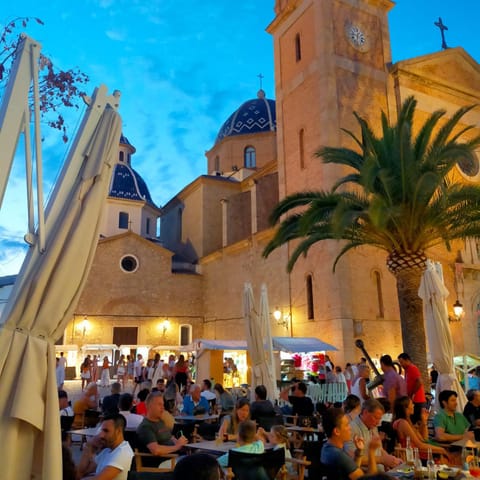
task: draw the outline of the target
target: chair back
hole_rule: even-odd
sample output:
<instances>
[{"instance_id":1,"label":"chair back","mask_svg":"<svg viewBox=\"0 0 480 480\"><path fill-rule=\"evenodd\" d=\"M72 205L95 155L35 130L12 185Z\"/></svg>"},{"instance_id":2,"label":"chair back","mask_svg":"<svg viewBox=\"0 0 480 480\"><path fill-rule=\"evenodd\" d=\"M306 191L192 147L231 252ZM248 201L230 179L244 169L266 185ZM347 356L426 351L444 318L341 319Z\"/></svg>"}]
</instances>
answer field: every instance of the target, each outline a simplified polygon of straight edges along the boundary
<instances>
[{"instance_id":1,"label":"chair back","mask_svg":"<svg viewBox=\"0 0 480 480\"><path fill-rule=\"evenodd\" d=\"M275 414L276 415L261 416L257 416L255 419L256 422L258 427L262 427L265 431L270 431L271 428L276 425L284 425L284 422L283 415Z\"/></svg>"},{"instance_id":2,"label":"chair back","mask_svg":"<svg viewBox=\"0 0 480 480\"><path fill-rule=\"evenodd\" d=\"M273 480L285 461L285 452L283 448L276 450L269 450L261 454L248 453L230 450L228 454L228 465L232 470L234 474L234 478L238 480Z\"/></svg>"},{"instance_id":3,"label":"chair back","mask_svg":"<svg viewBox=\"0 0 480 480\"><path fill-rule=\"evenodd\" d=\"M87 409L84 413L84 427L86 428L95 427L99 422L101 414L101 412L95 410L91 410Z\"/></svg>"},{"instance_id":4,"label":"chair back","mask_svg":"<svg viewBox=\"0 0 480 480\"><path fill-rule=\"evenodd\" d=\"M60 416L61 431L64 432L71 430L73 422L75 417L73 416Z\"/></svg>"}]
</instances>

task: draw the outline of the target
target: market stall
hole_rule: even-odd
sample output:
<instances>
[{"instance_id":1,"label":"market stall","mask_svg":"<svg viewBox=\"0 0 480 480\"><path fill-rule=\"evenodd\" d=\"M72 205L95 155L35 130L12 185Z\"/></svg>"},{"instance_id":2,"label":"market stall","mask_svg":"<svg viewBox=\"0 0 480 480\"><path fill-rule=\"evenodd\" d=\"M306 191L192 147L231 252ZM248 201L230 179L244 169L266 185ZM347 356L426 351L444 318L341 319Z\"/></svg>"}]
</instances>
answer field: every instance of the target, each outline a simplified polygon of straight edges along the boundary
<instances>
[{"instance_id":1,"label":"market stall","mask_svg":"<svg viewBox=\"0 0 480 480\"><path fill-rule=\"evenodd\" d=\"M247 345L246 341L234 340L213 340L199 339L194 341L192 346L196 352L196 381L201 382L204 378L213 379L212 383L219 382L226 388L240 387L240 385L249 383L248 372L248 364Z\"/></svg>"},{"instance_id":2,"label":"market stall","mask_svg":"<svg viewBox=\"0 0 480 480\"><path fill-rule=\"evenodd\" d=\"M65 371L65 380L72 380L76 378L77 367L81 362L79 355L78 356L79 349L78 345L68 344L66 345L55 345L55 349L56 357L59 357L61 352L64 352L64 356L67 361L67 365Z\"/></svg>"},{"instance_id":3,"label":"market stall","mask_svg":"<svg viewBox=\"0 0 480 480\"><path fill-rule=\"evenodd\" d=\"M93 358L94 355L96 355L98 360L98 366L100 367L102 363L104 357L107 356L110 363L111 363L110 370L110 378L112 378L114 373L114 367L115 355L118 349L117 345L113 344L86 344L81 347L81 353L80 364L88 354Z\"/></svg>"}]
</instances>

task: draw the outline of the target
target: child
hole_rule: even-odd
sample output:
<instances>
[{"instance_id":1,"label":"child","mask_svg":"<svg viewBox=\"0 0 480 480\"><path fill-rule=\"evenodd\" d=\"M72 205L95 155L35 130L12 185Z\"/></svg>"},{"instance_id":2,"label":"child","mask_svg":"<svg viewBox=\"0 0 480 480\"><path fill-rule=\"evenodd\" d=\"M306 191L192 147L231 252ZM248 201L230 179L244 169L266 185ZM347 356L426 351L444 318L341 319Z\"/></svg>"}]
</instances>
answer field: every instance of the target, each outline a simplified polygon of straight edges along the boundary
<instances>
[{"instance_id":1,"label":"child","mask_svg":"<svg viewBox=\"0 0 480 480\"><path fill-rule=\"evenodd\" d=\"M264 444L262 440L258 440L256 434L256 423L250 420L246 420L239 424L238 433L238 442L239 446L232 449L232 450L249 453L262 454L264 451ZM218 458L219 464L223 467L228 467L228 453L227 453Z\"/></svg>"},{"instance_id":2,"label":"child","mask_svg":"<svg viewBox=\"0 0 480 480\"><path fill-rule=\"evenodd\" d=\"M274 450L283 448L285 451L285 458L292 458L291 453L289 449L289 436L285 426L281 425L276 425L271 427L270 432L266 432L263 428L260 427L257 432L257 436L265 442L268 440L269 443L274 446ZM287 469L289 473L294 473L294 467L289 461L287 464Z\"/></svg>"}]
</instances>

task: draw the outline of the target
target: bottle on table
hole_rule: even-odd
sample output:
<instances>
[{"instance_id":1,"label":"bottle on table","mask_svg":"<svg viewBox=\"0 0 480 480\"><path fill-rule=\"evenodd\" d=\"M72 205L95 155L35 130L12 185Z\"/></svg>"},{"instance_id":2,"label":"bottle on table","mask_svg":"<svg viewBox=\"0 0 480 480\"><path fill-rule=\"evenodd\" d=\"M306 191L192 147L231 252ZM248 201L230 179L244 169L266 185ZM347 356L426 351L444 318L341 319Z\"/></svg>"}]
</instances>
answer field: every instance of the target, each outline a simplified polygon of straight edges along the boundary
<instances>
[{"instance_id":1,"label":"bottle on table","mask_svg":"<svg viewBox=\"0 0 480 480\"><path fill-rule=\"evenodd\" d=\"M427 455L427 461L428 479L431 480L435 480L436 478L436 466L434 461L432 452L431 448L428 448Z\"/></svg>"},{"instance_id":2,"label":"bottle on table","mask_svg":"<svg viewBox=\"0 0 480 480\"><path fill-rule=\"evenodd\" d=\"M412 466L414 466L414 454L413 449L411 445L411 440L409 436L407 436L406 441L406 449L405 447L406 461L407 465Z\"/></svg>"}]
</instances>

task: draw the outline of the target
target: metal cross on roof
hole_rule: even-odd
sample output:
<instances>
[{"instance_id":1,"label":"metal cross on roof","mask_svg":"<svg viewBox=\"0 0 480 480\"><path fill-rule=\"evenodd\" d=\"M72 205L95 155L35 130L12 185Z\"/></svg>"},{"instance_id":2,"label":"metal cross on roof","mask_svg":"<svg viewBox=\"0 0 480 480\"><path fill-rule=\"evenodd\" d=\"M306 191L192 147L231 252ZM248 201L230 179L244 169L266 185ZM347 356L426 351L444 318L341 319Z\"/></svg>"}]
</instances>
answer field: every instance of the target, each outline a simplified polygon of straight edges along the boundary
<instances>
[{"instance_id":1,"label":"metal cross on roof","mask_svg":"<svg viewBox=\"0 0 480 480\"><path fill-rule=\"evenodd\" d=\"M442 49L447 49L449 48L446 43L444 30L448 30L448 27L447 26L443 24L442 20L439 16L439 18L437 22L434 22L434 25L438 27L440 29L442 40Z\"/></svg>"},{"instance_id":2,"label":"metal cross on roof","mask_svg":"<svg viewBox=\"0 0 480 480\"><path fill-rule=\"evenodd\" d=\"M259 78L260 84L260 89L262 89L262 80L264 77L260 72L260 74L256 76Z\"/></svg>"}]
</instances>

